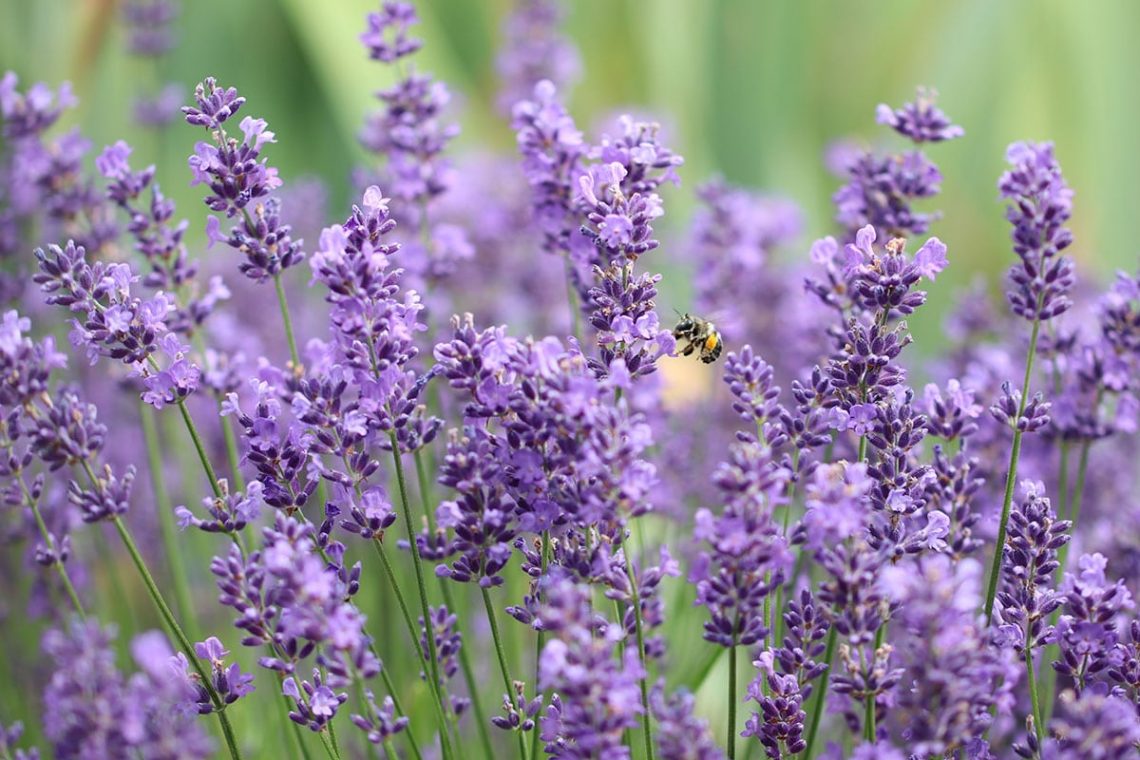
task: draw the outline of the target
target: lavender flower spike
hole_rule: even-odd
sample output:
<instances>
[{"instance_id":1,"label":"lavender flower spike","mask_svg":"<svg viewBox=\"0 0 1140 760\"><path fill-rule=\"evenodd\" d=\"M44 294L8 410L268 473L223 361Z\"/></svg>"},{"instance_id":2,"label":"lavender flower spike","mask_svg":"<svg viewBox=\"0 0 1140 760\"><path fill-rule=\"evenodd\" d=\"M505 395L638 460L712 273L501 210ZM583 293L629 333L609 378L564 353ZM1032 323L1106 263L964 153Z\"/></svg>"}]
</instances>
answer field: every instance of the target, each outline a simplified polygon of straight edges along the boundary
<instances>
[{"instance_id":1,"label":"lavender flower spike","mask_svg":"<svg viewBox=\"0 0 1140 760\"><path fill-rule=\"evenodd\" d=\"M1003 396L991 411L1014 428L1003 503L985 606L987 622L991 620L1004 549L1007 528L1017 475L1023 433L1045 425L1047 408L1040 397L1030 398L1030 385L1041 323L1066 312L1071 304L1068 294L1074 283L1072 260L1060 253L1072 243L1072 234L1064 225L1071 215L1072 192L1064 180L1050 144L1016 143L1007 150L1007 160L1014 166L998 181L1002 196L1010 201L1006 216L1012 225L1013 249L1021 261L1009 270L1007 297L1013 311L1032 325L1022 387L1018 395L1009 384L1003 387Z\"/></svg>"}]
</instances>

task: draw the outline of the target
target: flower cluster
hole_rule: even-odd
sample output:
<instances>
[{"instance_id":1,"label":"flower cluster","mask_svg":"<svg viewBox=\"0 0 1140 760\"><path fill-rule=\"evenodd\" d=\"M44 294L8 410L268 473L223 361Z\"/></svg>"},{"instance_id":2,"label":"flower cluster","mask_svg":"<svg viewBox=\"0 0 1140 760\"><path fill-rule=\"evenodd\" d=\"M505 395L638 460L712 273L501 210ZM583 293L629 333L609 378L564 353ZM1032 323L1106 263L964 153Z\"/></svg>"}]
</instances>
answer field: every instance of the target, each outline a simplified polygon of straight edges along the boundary
<instances>
[{"instance_id":1,"label":"flower cluster","mask_svg":"<svg viewBox=\"0 0 1140 760\"><path fill-rule=\"evenodd\" d=\"M1105 293L1075 286L1072 194L1048 143L1014 143L999 185L1016 257L1004 290L1011 314L1000 313L981 282L955 301L941 353L926 320L951 260L937 215L920 204L938 193L943 175L922 150L965 136L925 90L899 108L879 106L877 120L914 145L908 152L844 155L835 226L798 250L807 215L779 195L716 181L698 186L694 219L678 232L664 203L684 164L656 121L625 116L583 131L563 102L583 60L559 29L564 11L555 0L525 0L507 17L497 90L518 150L465 156L446 85L411 68L419 17L411 3L388 1L366 17L360 43L395 75L359 137L380 160L355 172L354 202L327 221L322 200L343 194L303 180L288 191L264 152L277 139L236 90L205 78L183 115L208 133L190 158L188 180L203 187L208 212L180 222L171 201L125 142L112 142L85 168L88 144L78 130L54 136L72 92L0 77L0 270L0 539L5 547L4 674L18 712L0 727L0 755L23 758L20 723L42 705L42 730L31 735L56 757L354 756L705 760L752 756L870 760L1126 758L1140 748L1140 559L1135 534L1140 384L1140 276L1121 273ZM171 48L178 14L171 0L128 0L128 47L152 59ZM198 256L192 228L241 255ZM137 668L119 670L112 624L120 627ZM217 629L214 599L232 619L242 651ZM144 593L168 636L140 629ZM660 307L675 305L682 320L670 331ZM32 289L20 277L33 260Z\"/></svg>"},{"instance_id":2,"label":"flower cluster","mask_svg":"<svg viewBox=\"0 0 1140 760\"><path fill-rule=\"evenodd\" d=\"M941 171L920 149L897 154L877 154L873 152L862 152L843 166L849 182L832 197L837 209L836 221L850 233L870 224L882 236L903 236L924 234L939 215L918 211L912 206L916 201L933 197L940 192L942 179ZM951 122L934 104L931 94L920 91L917 100L896 110L882 104L878 108L878 120L920 146L924 143L955 139L964 135L964 130Z\"/></svg>"},{"instance_id":3,"label":"flower cluster","mask_svg":"<svg viewBox=\"0 0 1140 760\"><path fill-rule=\"evenodd\" d=\"M236 115L246 101L235 89L222 87L211 77L195 87L195 106L182 107L188 124L205 128L210 133L211 142L198 142L189 163L193 177L192 184L205 184L210 192L204 201L209 208L230 218L240 216L241 220L224 235L217 217L208 217L206 228L210 242L223 242L246 257L238 269L250 279L261 282L301 262L304 256L300 241L292 240L291 227L281 219L280 199L271 194L282 185L276 168L269 166L261 154L263 145L277 140L265 121L247 116L238 124L244 138L240 142L227 134L224 124Z\"/></svg>"}]
</instances>

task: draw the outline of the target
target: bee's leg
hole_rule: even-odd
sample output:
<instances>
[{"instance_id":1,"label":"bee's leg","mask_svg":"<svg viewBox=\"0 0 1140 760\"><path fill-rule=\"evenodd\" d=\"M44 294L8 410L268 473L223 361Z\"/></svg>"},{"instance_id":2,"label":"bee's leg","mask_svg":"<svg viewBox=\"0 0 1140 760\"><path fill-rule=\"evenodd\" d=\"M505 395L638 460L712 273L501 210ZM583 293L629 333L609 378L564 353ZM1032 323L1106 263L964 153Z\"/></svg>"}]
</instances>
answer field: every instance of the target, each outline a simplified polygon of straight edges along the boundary
<instances>
[{"instance_id":1,"label":"bee's leg","mask_svg":"<svg viewBox=\"0 0 1140 760\"><path fill-rule=\"evenodd\" d=\"M690 356L694 352L695 348L695 344L690 341L689 340L681 350L680 348L680 355L685 356Z\"/></svg>"}]
</instances>

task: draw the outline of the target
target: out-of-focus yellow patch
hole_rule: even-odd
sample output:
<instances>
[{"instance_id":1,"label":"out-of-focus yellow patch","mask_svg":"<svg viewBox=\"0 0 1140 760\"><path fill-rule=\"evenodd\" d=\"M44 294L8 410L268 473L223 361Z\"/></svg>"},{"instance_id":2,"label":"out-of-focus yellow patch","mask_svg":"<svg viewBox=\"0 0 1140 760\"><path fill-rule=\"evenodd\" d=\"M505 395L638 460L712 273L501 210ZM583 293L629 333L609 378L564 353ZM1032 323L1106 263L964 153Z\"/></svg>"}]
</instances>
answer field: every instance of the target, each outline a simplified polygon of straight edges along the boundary
<instances>
[{"instance_id":1,"label":"out-of-focus yellow patch","mask_svg":"<svg viewBox=\"0 0 1140 760\"><path fill-rule=\"evenodd\" d=\"M659 362L659 371L663 374L664 385L662 395L663 404L668 409L677 409L685 407L709 396L715 386L720 370L713 365L704 364L685 357L662 358Z\"/></svg>"}]
</instances>

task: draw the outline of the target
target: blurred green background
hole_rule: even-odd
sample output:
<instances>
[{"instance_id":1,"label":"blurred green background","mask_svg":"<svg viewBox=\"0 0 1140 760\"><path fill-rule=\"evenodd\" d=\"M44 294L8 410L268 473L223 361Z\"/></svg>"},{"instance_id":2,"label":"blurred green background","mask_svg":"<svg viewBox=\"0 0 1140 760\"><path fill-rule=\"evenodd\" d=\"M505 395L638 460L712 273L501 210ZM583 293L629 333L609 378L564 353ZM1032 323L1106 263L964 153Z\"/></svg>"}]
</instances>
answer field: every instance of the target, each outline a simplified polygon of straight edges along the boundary
<instances>
[{"instance_id":1,"label":"blurred green background","mask_svg":"<svg viewBox=\"0 0 1140 760\"><path fill-rule=\"evenodd\" d=\"M1051 139L1076 196L1074 255L1102 279L1117 268L1134 268L1137 250L1130 225L1140 168L1140 142L1134 138L1140 105L1132 79L1140 68L1140 49L1133 42L1140 25L1140 4L1126 0L1075 3L1058 0L961 0L957 2L752 2L748 0L577 0L569 4L568 32L583 51L584 78L572 95L572 109L586 128L623 106L654 114L670 127L673 142L686 159L683 189L669 196L674 228L686 218L696 185L713 174L792 196L808 214L807 240L832 231L830 197L839 182L823 169L822 154L829 141L845 137L900 145L873 117L878 102L901 104L919 84L937 88L944 110L967 130L967 138L929 150L945 174L944 192L935 205L946 213L933 230L949 244L953 265L945 278L951 285L968 282L979 272L995 275L1009 264L1007 233L995 188L1007 143L1020 139ZM368 60L356 39L372 0L189 0L183 4L178 47L159 73L126 56L113 0L1 0L0 68L14 68L24 81L72 79L82 102L77 118L98 147L121 137L136 144L143 161L160 153L160 178L186 214L201 206L197 194L188 189L185 160L200 132L179 124L170 129L161 147L130 123L130 102L137 83L169 78L190 87L207 74L238 87L249 100L248 112L268 119L279 140L269 154L286 179L315 174L329 182L334 217L346 206L349 169L366 158L353 137L377 90L392 74ZM445 0L419 3L425 44L416 65L446 80L456 93L456 115L464 127L458 150L477 145L512 151L512 133L495 108L495 53L510 0ZM944 309L954 288L934 288L932 311ZM918 332L936 332L938 319L926 319Z\"/></svg>"},{"instance_id":2,"label":"blurred green background","mask_svg":"<svg viewBox=\"0 0 1140 760\"><path fill-rule=\"evenodd\" d=\"M900 147L901 140L873 121L877 103L902 104L920 84L938 89L942 108L967 131L966 139L931 147L929 154L944 172L943 194L932 205L946 214L931 230L949 244L952 266L931 293L931 306L912 322L921 352L937 351L940 319L956 288L984 274L993 284L1010 263L1007 226L995 190L1007 143L1022 139L1051 139L1076 195L1074 253L1087 274L1103 280L1116 268L1134 269L1138 250L1131 224L1140 169L1140 100L1132 81L1140 68L1140 4L1129 0L961 0L954 2L679 0L571 0L566 30L583 52L584 75L570 99L576 119L587 130L622 107L654 115L667 126L671 143L686 159L681 190L668 190L668 232L679 233L692 210L694 189L716 173L731 181L789 195L808 216L804 239L785 255L804 255L810 239L834 232L830 197L840 182L822 166L825 147L841 137ZM131 123L131 102L137 89L173 79L187 88L210 74L248 98L247 113L266 118L279 141L266 152L286 181L316 174L329 185L331 215L342 218L349 202L350 170L368 159L354 138L376 90L391 82L392 71L368 60L357 39L373 0L183 0L178 46L157 72L127 55L114 0L0 0L0 70L15 69L23 83L73 81L82 105L64 123L80 123L96 149L121 138L135 145L139 162L154 161L164 188L191 220L192 240L201 241L205 215L200 192L190 188L186 159L202 130L175 123L160 139ZM455 151L487 147L513 153L513 134L496 108L495 54L511 0L443 0L418 3L425 46L415 64L447 81L456 95L455 117L464 129ZM684 277L669 277L665 289L683 292Z\"/></svg>"}]
</instances>

